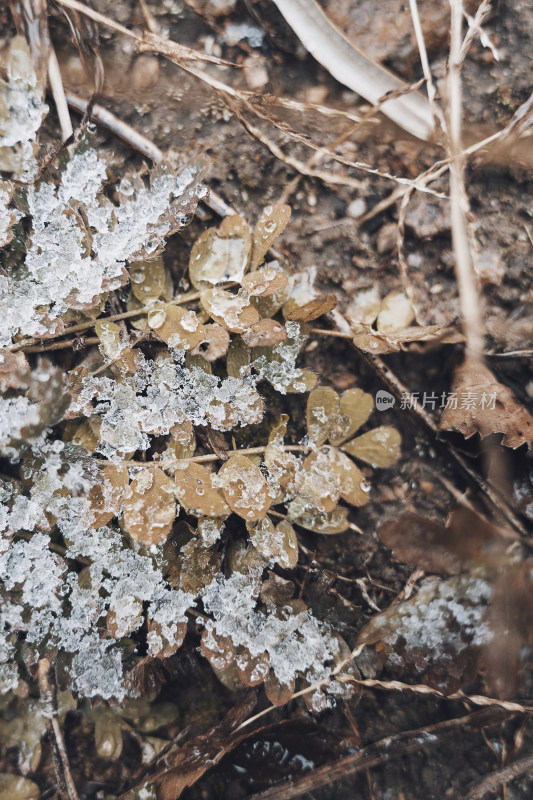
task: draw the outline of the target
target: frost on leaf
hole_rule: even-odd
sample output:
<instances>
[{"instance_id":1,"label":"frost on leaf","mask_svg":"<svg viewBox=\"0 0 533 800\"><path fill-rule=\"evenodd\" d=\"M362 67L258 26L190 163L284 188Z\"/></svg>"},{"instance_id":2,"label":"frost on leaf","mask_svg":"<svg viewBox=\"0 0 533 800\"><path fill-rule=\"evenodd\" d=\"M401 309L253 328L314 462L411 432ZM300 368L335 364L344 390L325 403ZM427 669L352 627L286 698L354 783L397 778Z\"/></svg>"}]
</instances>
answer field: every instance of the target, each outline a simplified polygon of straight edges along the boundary
<instances>
[{"instance_id":1,"label":"frost on leaf","mask_svg":"<svg viewBox=\"0 0 533 800\"><path fill-rule=\"evenodd\" d=\"M27 241L24 266L3 277L0 287L0 309L3 319L1 344L8 345L17 333L41 337L61 331L64 326L62 317L68 309L86 309L97 305L103 292L119 288L127 281L126 260L156 255L161 249L164 238L185 224L184 215L193 208L204 190L200 182L203 176L203 165L186 167L176 174L163 163L152 174L149 187L141 179L122 203L115 205L103 195L103 186L106 180L106 160L89 148L74 155L65 167L58 186L43 179L27 189L28 222L31 226Z\"/></svg>"},{"instance_id":2,"label":"frost on leaf","mask_svg":"<svg viewBox=\"0 0 533 800\"><path fill-rule=\"evenodd\" d=\"M270 667L281 684L288 685L297 677L303 677L309 682L314 682L328 675L328 665L332 660L337 648L334 638L322 624L307 611L295 613L289 605L279 617L273 613L266 613L256 609L260 588L259 573L246 574L235 572L228 580L220 575L203 591L202 598L206 610L214 619L206 625L208 631L212 631L219 637L229 638L236 648L243 647L251 658L267 658Z\"/></svg>"},{"instance_id":3,"label":"frost on leaf","mask_svg":"<svg viewBox=\"0 0 533 800\"><path fill-rule=\"evenodd\" d=\"M28 45L22 37L16 36L10 42L7 58L7 81L0 80L0 167L2 171L14 173L17 178L26 171L34 172L34 144L37 132L48 109L43 102L44 90L34 71Z\"/></svg>"},{"instance_id":4,"label":"frost on leaf","mask_svg":"<svg viewBox=\"0 0 533 800\"><path fill-rule=\"evenodd\" d=\"M236 282L241 281L248 266L252 244L252 238L247 223L242 217L236 215L226 217L218 228L211 228L203 232L194 245L191 252L189 264L189 275L194 286L198 289L205 289L227 281Z\"/></svg>"},{"instance_id":5,"label":"frost on leaf","mask_svg":"<svg viewBox=\"0 0 533 800\"><path fill-rule=\"evenodd\" d=\"M161 469L141 469L134 478L130 486L125 492L123 520L125 531L131 536L134 541L149 545L160 544L166 540L171 530L176 514L176 506L174 498L174 487L172 482Z\"/></svg>"},{"instance_id":6,"label":"frost on leaf","mask_svg":"<svg viewBox=\"0 0 533 800\"><path fill-rule=\"evenodd\" d=\"M217 483L222 489L226 501L233 511L247 521L261 520L265 517L271 502L266 482L259 468L246 456L238 455L232 455L221 469L217 477Z\"/></svg>"},{"instance_id":7,"label":"frost on leaf","mask_svg":"<svg viewBox=\"0 0 533 800\"><path fill-rule=\"evenodd\" d=\"M427 680L433 681L440 690L453 691L461 685L465 679L473 679L475 672L475 665L480 647L493 637L489 626L483 622L484 612L492 594L490 584L481 577L463 575L433 584L408 600L375 616L363 630L359 638L360 643L370 644L380 642L380 655L390 668L412 670L419 674L427 674Z\"/></svg>"},{"instance_id":8,"label":"frost on leaf","mask_svg":"<svg viewBox=\"0 0 533 800\"><path fill-rule=\"evenodd\" d=\"M83 379L71 412L100 417L98 452L112 459L130 457L136 450L147 450L150 445L150 436L168 435L174 427L187 421L197 426L204 426L210 423L215 429L224 430L261 421L263 412L261 399L249 380L230 377L221 379L197 366L186 367L183 350L175 350L157 357L154 362L142 356L138 372L129 380L88 376Z\"/></svg>"}]
</instances>

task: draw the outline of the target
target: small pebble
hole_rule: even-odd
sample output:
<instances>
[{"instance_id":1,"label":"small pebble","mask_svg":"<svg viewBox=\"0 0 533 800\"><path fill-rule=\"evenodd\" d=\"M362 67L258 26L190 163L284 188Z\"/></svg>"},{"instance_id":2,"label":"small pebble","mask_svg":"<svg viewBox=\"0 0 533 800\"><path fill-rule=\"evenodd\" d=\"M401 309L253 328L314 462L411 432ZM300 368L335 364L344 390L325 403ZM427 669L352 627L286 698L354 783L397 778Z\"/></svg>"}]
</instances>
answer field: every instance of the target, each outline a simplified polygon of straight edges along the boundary
<instances>
[{"instance_id":1,"label":"small pebble","mask_svg":"<svg viewBox=\"0 0 533 800\"><path fill-rule=\"evenodd\" d=\"M347 215L353 218L357 218L361 216L365 213L366 209L366 205L365 201L361 198L356 198L350 202L347 208Z\"/></svg>"}]
</instances>

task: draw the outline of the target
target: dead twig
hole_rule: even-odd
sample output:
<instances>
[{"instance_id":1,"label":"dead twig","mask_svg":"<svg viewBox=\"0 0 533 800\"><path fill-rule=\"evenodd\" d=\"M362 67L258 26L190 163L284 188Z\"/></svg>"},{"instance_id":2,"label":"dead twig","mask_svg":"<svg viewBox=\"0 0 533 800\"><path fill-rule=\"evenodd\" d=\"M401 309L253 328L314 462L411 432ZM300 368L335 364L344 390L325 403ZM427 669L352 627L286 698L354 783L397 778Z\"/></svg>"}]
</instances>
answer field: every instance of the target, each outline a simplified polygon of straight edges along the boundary
<instances>
[{"instance_id":1,"label":"dead twig","mask_svg":"<svg viewBox=\"0 0 533 800\"><path fill-rule=\"evenodd\" d=\"M508 766L493 772L484 778L471 789L466 796L460 795L465 800L481 800L488 792L494 792L511 781L531 771L533 767L533 754L513 763Z\"/></svg>"},{"instance_id":2,"label":"dead twig","mask_svg":"<svg viewBox=\"0 0 533 800\"><path fill-rule=\"evenodd\" d=\"M152 142L115 115L100 105L94 104L92 107L90 116L96 122L102 125L124 141L134 149L141 153L156 163L162 160L164 156L163 151ZM78 96L72 92L68 91L65 95L68 104L79 112L85 114L89 105L89 100Z\"/></svg>"},{"instance_id":3,"label":"dead twig","mask_svg":"<svg viewBox=\"0 0 533 800\"><path fill-rule=\"evenodd\" d=\"M499 723L509 718L509 713L502 709L491 708L473 712L462 717L437 723L423 728L403 732L377 741L352 754L317 768L305 775L262 791L251 796L250 800L290 800L341 780L394 758L418 751L430 746L440 744L443 738L455 734L459 731L474 732Z\"/></svg>"},{"instance_id":4,"label":"dead twig","mask_svg":"<svg viewBox=\"0 0 533 800\"><path fill-rule=\"evenodd\" d=\"M473 264L472 247L467 224L468 202L464 184L464 159L461 144L462 96L461 80L463 4L461 0L450 0L451 10L451 32L450 59L448 75L449 125L448 143L450 154L450 200L452 239L459 293L467 350L472 358L481 359L484 343L484 328L481 309L481 303Z\"/></svg>"},{"instance_id":5,"label":"dead twig","mask_svg":"<svg viewBox=\"0 0 533 800\"><path fill-rule=\"evenodd\" d=\"M419 15L418 10L417 0L409 0L410 10L422 67L427 89L430 109L432 114L435 126L445 128L444 118L440 109L436 103L436 97L437 93L434 84L430 69L426 46Z\"/></svg>"},{"instance_id":6,"label":"dead twig","mask_svg":"<svg viewBox=\"0 0 533 800\"><path fill-rule=\"evenodd\" d=\"M59 793L61 800L79 800L79 798L71 772L63 735L58 717L55 682L51 665L48 659L43 658L38 661L37 674L42 712L45 720L52 751Z\"/></svg>"}]
</instances>

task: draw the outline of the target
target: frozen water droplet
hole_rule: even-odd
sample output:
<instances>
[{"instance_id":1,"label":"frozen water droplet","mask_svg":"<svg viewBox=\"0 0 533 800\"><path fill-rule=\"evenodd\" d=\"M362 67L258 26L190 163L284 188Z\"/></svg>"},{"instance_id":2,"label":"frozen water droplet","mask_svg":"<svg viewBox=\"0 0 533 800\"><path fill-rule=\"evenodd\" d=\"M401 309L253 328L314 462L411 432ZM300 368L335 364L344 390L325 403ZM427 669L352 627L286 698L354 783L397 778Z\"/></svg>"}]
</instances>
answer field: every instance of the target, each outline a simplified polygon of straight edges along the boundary
<instances>
[{"instance_id":1,"label":"frozen water droplet","mask_svg":"<svg viewBox=\"0 0 533 800\"><path fill-rule=\"evenodd\" d=\"M147 321L150 328L155 329L159 329L164 323L166 319L166 312L160 309L160 310L151 311L148 315Z\"/></svg>"},{"instance_id":2,"label":"frozen water droplet","mask_svg":"<svg viewBox=\"0 0 533 800\"><path fill-rule=\"evenodd\" d=\"M198 496L202 496L205 494L205 490L203 488L199 487L198 487L196 491L196 493Z\"/></svg>"},{"instance_id":3,"label":"frozen water droplet","mask_svg":"<svg viewBox=\"0 0 533 800\"><path fill-rule=\"evenodd\" d=\"M129 179L123 178L119 185L119 190L123 195L127 196L131 196L134 191L133 185Z\"/></svg>"},{"instance_id":4,"label":"frozen water droplet","mask_svg":"<svg viewBox=\"0 0 533 800\"><path fill-rule=\"evenodd\" d=\"M276 230L277 226L276 221L272 220L265 223L265 231L270 234L274 232Z\"/></svg>"},{"instance_id":5,"label":"frozen water droplet","mask_svg":"<svg viewBox=\"0 0 533 800\"><path fill-rule=\"evenodd\" d=\"M263 216L265 216L267 217L271 215L273 211L273 209L272 205L269 205L265 207L263 211Z\"/></svg>"},{"instance_id":6,"label":"frozen water droplet","mask_svg":"<svg viewBox=\"0 0 533 800\"><path fill-rule=\"evenodd\" d=\"M131 273L130 277L132 282L138 284L139 284L143 283L145 278L145 274L144 270L138 269L140 270L135 270Z\"/></svg>"},{"instance_id":7,"label":"frozen water droplet","mask_svg":"<svg viewBox=\"0 0 533 800\"><path fill-rule=\"evenodd\" d=\"M95 134L97 130L97 126L96 124L92 122L88 122L86 126L86 129L89 134Z\"/></svg>"}]
</instances>

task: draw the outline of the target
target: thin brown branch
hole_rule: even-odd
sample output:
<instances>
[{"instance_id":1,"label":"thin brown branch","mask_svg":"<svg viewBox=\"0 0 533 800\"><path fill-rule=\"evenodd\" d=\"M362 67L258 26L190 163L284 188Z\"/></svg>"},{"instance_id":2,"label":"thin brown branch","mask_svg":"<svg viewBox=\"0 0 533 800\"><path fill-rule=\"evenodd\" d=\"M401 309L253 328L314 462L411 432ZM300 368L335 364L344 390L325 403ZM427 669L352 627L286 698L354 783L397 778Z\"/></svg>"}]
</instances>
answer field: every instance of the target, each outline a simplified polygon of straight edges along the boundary
<instances>
[{"instance_id":1,"label":"thin brown branch","mask_svg":"<svg viewBox=\"0 0 533 800\"><path fill-rule=\"evenodd\" d=\"M44 342L39 345L28 346L23 348L23 352L27 354L34 353L39 353L50 352L65 349L81 350L88 346L89 346L101 343L99 337L81 337L74 339L70 339L59 341L52 341L48 343Z\"/></svg>"},{"instance_id":2,"label":"thin brown branch","mask_svg":"<svg viewBox=\"0 0 533 800\"><path fill-rule=\"evenodd\" d=\"M54 765L58 786L59 793L61 800L79 800L79 798L71 772L65 744L58 716L55 681L51 664L47 658L43 658L38 661L37 674L42 712L45 719L53 755Z\"/></svg>"},{"instance_id":3,"label":"thin brown branch","mask_svg":"<svg viewBox=\"0 0 533 800\"><path fill-rule=\"evenodd\" d=\"M260 455L264 453L267 445L255 447L226 450L223 454L211 453L185 458L176 458L150 461L150 462L128 460L123 463L133 466L154 467L162 467L164 468L176 466L179 462L186 463L192 462L199 463L207 463L223 459L223 455L227 457L235 454L248 456L253 455ZM286 452L299 452L303 453L308 452L314 448L309 445L285 445L281 448ZM98 460L99 464L105 465L107 462L102 460Z\"/></svg>"},{"instance_id":4,"label":"thin brown branch","mask_svg":"<svg viewBox=\"0 0 533 800\"><path fill-rule=\"evenodd\" d=\"M470 789L464 800L481 800L487 793L496 791L511 781L529 772L533 769L533 754L513 763L506 767L491 773Z\"/></svg>"},{"instance_id":5,"label":"thin brown branch","mask_svg":"<svg viewBox=\"0 0 533 800\"><path fill-rule=\"evenodd\" d=\"M102 125L124 141L130 146L156 163L162 160L164 154L156 145L118 117L100 105L94 104L91 110L91 118L96 122ZM85 114L89 105L89 100L81 97L69 91L65 93L68 104L79 112Z\"/></svg>"},{"instance_id":6,"label":"thin brown branch","mask_svg":"<svg viewBox=\"0 0 533 800\"><path fill-rule=\"evenodd\" d=\"M437 93L434 84L430 69L425 40L420 21L418 10L417 0L409 0L410 10L422 68L426 83L429 103L432 116L436 126L444 127L444 119L441 111L436 102L436 97Z\"/></svg>"},{"instance_id":7,"label":"thin brown branch","mask_svg":"<svg viewBox=\"0 0 533 800\"><path fill-rule=\"evenodd\" d=\"M98 320L92 320L65 328L63 331L47 338L47 340L58 338L62 336L80 333L94 327L96 321L100 321L115 322L142 316L149 313L154 308L151 306L145 306L141 308L113 315L98 318ZM179 295L170 302L177 305L189 303L199 299L200 293L196 291L192 291L181 295ZM10 348L11 351L23 350L27 347L38 345L42 345L42 340L37 338L33 338L20 341Z\"/></svg>"},{"instance_id":8,"label":"thin brown branch","mask_svg":"<svg viewBox=\"0 0 533 800\"><path fill-rule=\"evenodd\" d=\"M291 780L252 795L249 800L290 800L347 778L359 772L389 761L395 758L419 751L433 745L439 745L445 737L456 734L460 731L471 733L502 722L511 717L505 710L492 708L476 711L459 718L448 720L414 730L407 731L385 738L366 746L361 750L315 769L302 777Z\"/></svg>"}]
</instances>

